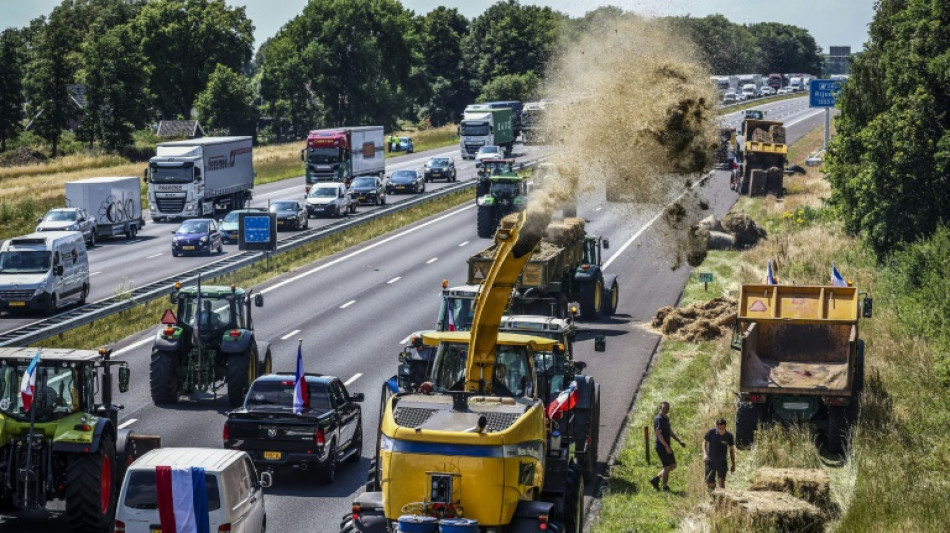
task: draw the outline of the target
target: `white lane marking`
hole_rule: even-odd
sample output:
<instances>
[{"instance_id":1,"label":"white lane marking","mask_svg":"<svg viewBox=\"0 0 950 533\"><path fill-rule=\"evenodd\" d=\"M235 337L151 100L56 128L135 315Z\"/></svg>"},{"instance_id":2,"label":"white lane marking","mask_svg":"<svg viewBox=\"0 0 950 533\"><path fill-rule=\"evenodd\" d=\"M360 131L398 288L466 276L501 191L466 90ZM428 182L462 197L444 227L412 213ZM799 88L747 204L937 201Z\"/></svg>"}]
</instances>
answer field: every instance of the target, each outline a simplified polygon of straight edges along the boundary
<instances>
[{"instance_id":1,"label":"white lane marking","mask_svg":"<svg viewBox=\"0 0 950 533\"><path fill-rule=\"evenodd\" d=\"M130 426L134 423L138 421L139 420L134 418L126 421L118 426L119 429L124 429Z\"/></svg>"},{"instance_id":2,"label":"white lane marking","mask_svg":"<svg viewBox=\"0 0 950 533\"><path fill-rule=\"evenodd\" d=\"M146 259L149 259L158 257L164 254L162 253L156 253L158 254L151 255L146 257Z\"/></svg>"},{"instance_id":3,"label":"white lane marking","mask_svg":"<svg viewBox=\"0 0 950 533\"><path fill-rule=\"evenodd\" d=\"M357 373L354 375L346 381L344 382L344 386L349 386L363 375L362 373Z\"/></svg>"},{"instance_id":4,"label":"white lane marking","mask_svg":"<svg viewBox=\"0 0 950 533\"><path fill-rule=\"evenodd\" d=\"M438 259L438 257L434 257L432 258L426 262L426 264L430 264L436 262Z\"/></svg>"},{"instance_id":5,"label":"white lane marking","mask_svg":"<svg viewBox=\"0 0 950 533\"><path fill-rule=\"evenodd\" d=\"M457 246L462 247L463 247L470 243L468 242L470 241L464 241Z\"/></svg>"},{"instance_id":6,"label":"white lane marking","mask_svg":"<svg viewBox=\"0 0 950 533\"><path fill-rule=\"evenodd\" d=\"M457 215L475 207L474 202L463 207L424 223L416 225L409 229L354 251L341 257L287 279L281 282L258 291L263 294L267 293L331 267L382 245L420 230L430 225L439 223L446 219Z\"/></svg>"},{"instance_id":7,"label":"white lane marking","mask_svg":"<svg viewBox=\"0 0 950 533\"><path fill-rule=\"evenodd\" d=\"M344 309L347 308L352 305L357 301L355 300L350 300L339 307L340 309Z\"/></svg>"},{"instance_id":8,"label":"white lane marking","mask_svg":"<svg viewBox=\"0 0 950 533\"><path fill-rule=\"evenodd\" d=\"M97 271L95 272L91 272L90 275L89 273L90 277L100 274L101 274L101 271Z\"/></svg>"},{"instance_id":9,"label":"white lane marking","mask_svg":"<svg viewBox=\"0 0 950 533\"><path fill-rule=\"evenodd\" d=\"M396 282L402 278L398 276L397 276L388 281L387 280L387 284L392 284Z\"/></svg>"},{"instance_id":10,"label":"white lane marking","mask_svg":"<svg viewBox=\"0 0 950 533\"><path fill-rule=\"evenodd\" d=\"M602 207L598 207L594 210L598 212L602 210Z\"/></svg>"},{"instance_id":11,"label":"white lane marking","mask_svg":"<svg viewBox=\"0 0 950 533\"><path fill-rule=\"evenodd\" d=\"M294 330L287 334L281 337L281 340L286 340L295 335L301 332L298 328L298 330Z\"/></svg>"},{"instance_id":12,"label":"white lane marking","mask_svg":"<svg viewBox=\"0 0 950 533\"><path fill-rule=\"evenodd\" d=\"M113 352L112 357L118 356L138 348L152 341L153 337L150 335L128 346Z\"/></svg>"}]
</instances>

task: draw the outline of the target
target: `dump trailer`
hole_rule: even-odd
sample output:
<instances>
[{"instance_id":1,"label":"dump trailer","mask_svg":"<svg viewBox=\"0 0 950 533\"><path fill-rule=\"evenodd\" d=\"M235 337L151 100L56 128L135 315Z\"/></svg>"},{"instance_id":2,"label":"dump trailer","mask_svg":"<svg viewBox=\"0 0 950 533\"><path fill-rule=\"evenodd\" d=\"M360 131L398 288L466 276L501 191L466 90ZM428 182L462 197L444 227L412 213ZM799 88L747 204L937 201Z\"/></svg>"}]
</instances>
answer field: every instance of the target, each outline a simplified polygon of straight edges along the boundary
<instances>
[{"instance_id":1,"label":"dump trailer","mask_svg":"<svg viewBox=\"0 0 950 533\"><path fill-rule=\"evenodd\" d=\"M871 299L866 296L859 307L857 288L845 286L744 285L741 289L738 316L732 347L742 352L736 420L736 439L739 446L751 446L756 428L761 424L774 420L815 424L823 438L826 450L834 454L842 454L847 444L851 426L856 419L864 380L864 342L859 337L858 326L859 316L871 317Z\"/></svg>"},{"instance_id":2,"label":"dump trailer","mask_svg":"<svg viewBox=\"0 0 950 533\"><path fill-rule=\"evenodd\" d=\"M436 348L430 379L416 392L399 392L387 397L384 392L375 457L371 464L366 490L358 496L341 522L341 532L391 533L395 531L538 532L549 531L580 533L584 525L583 475L572 445L562 445L561 435L570 435L574 416L568 400L546 405L541 395L534 353L560 349L557 340L498 332L511 289L540 240L544 221L525 222L525 213L506 218L496 236L498 250L477 300L475 317L471 332L435 332L422 334L422 343Z\"/></svg>"},{"instance_id":3,"label":"dump trailer","mask_svg":"<svg viewBox=\"0 0 950 533\"><path fill-rule=\"evenodd\" d=\"M787 160L786 132L782 122L747 118L743 123L743 155L742 178L739 185L741 194L748 194L752 196L760 196L771 194L782 197L783 191L784 170Z\"/></svg>"}]
</instances>

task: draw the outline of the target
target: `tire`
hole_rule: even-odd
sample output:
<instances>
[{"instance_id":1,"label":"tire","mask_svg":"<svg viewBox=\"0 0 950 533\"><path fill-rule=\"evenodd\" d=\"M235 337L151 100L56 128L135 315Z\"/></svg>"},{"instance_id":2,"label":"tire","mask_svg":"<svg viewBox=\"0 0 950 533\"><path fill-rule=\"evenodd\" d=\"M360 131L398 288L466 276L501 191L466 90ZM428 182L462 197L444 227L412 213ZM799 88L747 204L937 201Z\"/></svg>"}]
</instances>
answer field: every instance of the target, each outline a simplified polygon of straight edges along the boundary
<instances>
[{"instance_id":1,"label":"tire","mask_svg":"<svg viewBox=\"0 0 950 533\"><path fill-rule=\"evenodd\" d=\"M49 301L45 310L46 315L50 316L55 314L57 310L57 301L55 293L51 293Z\"/></svg>"},{"instance_id":2,"label":"tire","mask_svg":"<svg viewBox=\"0 0 950 533\"><path fill-rule=\"evenodd\" d=\"M89 292L89 285L84 283L81 293L80 298L77 303L77 305L81 306L86 305Z\"/></svg>"},{"instance_id":3,"label":"tire","mask_svg":"<svg viewBox=\"0 0 950 533\"><path fill-rule=\"evenodd\" d=\"M568 470L564 500L564 526L563 531L566 533L583 533L584 521L584 483L580 466L573 462Z\"/></svg>"},{"instance_id":4,"label":"tire","mask_svg":"<svg viewBox=\"0 0 950 533\"><path fill-rule=\"evenodd\" d=\"M218 254L222 254L224 253L223 246L223 240L220 242L219 243L216 252Z\"/></svg>"},{"instance_id":5,"label":"tire","mask_svg":"<svg viewBox=\"0 0 950 533\"><path fill-rule=\"evenodd\" d=\"M580 286L579 297L581 316L584 320L595 320L600 317L602 311L604 298L603 277L598 271L594 279L583 282Z\"/></svg>"},{"instance_id":6,"label":"tire","mask_svg":"<svg viewBox=\"0 0 950 533\"><path fill-rule=\"evenodd\" d=\"M320 472L320 481L325 484L329 485L335 482L337 470L337 461L336 452L337 454L335 443L331 442L328 454L328 464L323 467Z\"/></svg>"},{"instance_id":7,"label":"tire","mask_svg":"<svg viewBox=\"0 0 950 533\"><path fill-rule=\"evenodd\" d=\"M843 455L846 450L850 436L851 425L848 414L848 407L828 407L828 419L825 434L825 450L832 455Z\"/></svg>"},{"instance_id":8,"label":"tire","mask_svg":"<svg viewBox=\"0 0 950 533\"><path fill-rule=\"evenodd\" d=\"M495 230L493 223L494 221L494 210L492 206L477 206L477 233L479 238L492 238Z\"/></svg>"},{"instance_id":9,"label":"tire","mask_svg":"<svg viewBox=\"0 0 950 533\"><path fill-rule=\"evenodd\" d=\"M605 317L610 317L615 314L619 303L619 286L615 276L609 282L609 288L605 290L603 308L602 312Z\"/></svg>"},{"instance_id":10,"label":"tire","mask_svg":"<svg viewBox=\"0 0 950 533\"><path fill-rule=\"evenodd\" d=\"M258 377L268 374L273 373L273 367L272 356L270 348L268 348L265 354L263 359L258 363L258 367L256 375Z\"/></svg>"},{"instance_id":11,"label":"tire","mask_svg":"<svg viewBox=\"0 0 950 533\"><path fill-rule=\"evenodd\" d=\"M309 228L309 221L310 217L308 214L307 217L304 219L303 228L305 230Z\"/></svg>"},{"instance_id":12,"label":"tire","mask_svg":"<svg viewBox=\"0 0 950 533\"><path fill-rule=\"evenodd\" d=\"M90 233L90 238L89 247L91 248L96 246L97 239L96 236L96 231L93 229Z\"/></svg>"},{"instance_id":13,"label":"tire","mask_svg":"<svg viewBox=\"0 0 950 533\"><path fill-rule=\"evenodd\" d=\"M251 371L250 360L257 360L251 350L243 353L230 355L227 362L227 373L226 377L227 389L227 400L230 407L235 408L239 407L243 404L250 382L250 373Z\"/></svg>"},{"instance_id":14,"label":"tire","mask_svg":"<svg viewBox=\"0 0 950 533\"><path fill-rule=\"evenodd\" d=\"M352 463L358 462L361 458L363 439L362 424L361 426L361 422L357 429L356 435L354 437L351 443L351 447L357 451L355 453L351 453L347 458L347 462Z\"/></svg>"},{"instance_id":15,"label":"tire","mask_svg":"<svg viewBox=\"0 0 950 533\"><path fill-rule=\"evenodd\" d=\"M92 453L73 453L68 456L64 486L67 520L75 531L91 533L102 533L111 528L115 515L117 489L116 484L116 475L115 444L111 435L103 434L97 451Z\"/></svg>"},{"instance_id":16,"label":"tire","mask_svg":"<svg viewBox=\"0 0 950 533\"><path fill-rule=\"evenodd\" d=\"M761 405L742 402L738 404L736 416L736 431L735 436L736 446L743 449L747 449L753 444L755 432L761 419L762 409Z\"/></svg>"},{"instance_id":17,"label":"tire","mask_svg":"<svg viewBox=\"0 0 950 533\"><path fill-rule=\"evenodd\" d=\"M156 405L174 404L178 402L178 378L175 358L177 354L153 349L151 356L149 374L149 382L152 401Z\"/></svg>"},{"instance_id":18,"label":"tire","mask_svg":"<svg viewBox=\"0 0 950 533\"><path fill-rule=\"evenodd\" d=\"M379 196L377 195L374 199L374 206L379 206L381 202Z\"/></svg>"}]
</instances>

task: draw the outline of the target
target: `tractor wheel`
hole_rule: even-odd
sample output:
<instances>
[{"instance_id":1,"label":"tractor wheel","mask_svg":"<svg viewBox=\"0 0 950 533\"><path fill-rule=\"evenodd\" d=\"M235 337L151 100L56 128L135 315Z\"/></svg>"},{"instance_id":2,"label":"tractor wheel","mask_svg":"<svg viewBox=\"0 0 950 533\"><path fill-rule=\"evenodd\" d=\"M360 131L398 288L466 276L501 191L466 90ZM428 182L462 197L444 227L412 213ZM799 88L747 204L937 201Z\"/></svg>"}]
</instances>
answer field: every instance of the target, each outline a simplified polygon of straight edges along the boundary
<instances>
[{"instance_id":1,"label":"tractor wheel","mask_svg":"<svg viewBox=\"0 0 950 533\"><path fill-rule=\"evenodd\" d=\"M606 317L610 317L615 314L619 303L619 286L615 276L608 282L609 288L604 292L603 315Z\"/></svg>"},{"instance_id":2,"label":"tractor wheel","mask_svg":"<svg viewBox=\"0 0 950 533\"><path fill-rule=\"evenodd\" d=\"M150 390L153 403L157 405L178 403L178 384L177 367L175 359L177 354L153 349L151 356L149 375Z\"/></svg>"},{"instance_id":3,"label":"tractor wheel","mask_svg":"<svg viewBox=\"0 0 950 533\"><path fill-rule=\"evenodd\" d=\"M736 419L736 428L735 439L737 447L745 449L750 447L754 441L754 436L760 420L762 412L762 405L747 403L739 403L737 408Z\"/></svg>"},{"instance_id":4,"label":"tractor wheel","mask_svg":"<svg viewBox=\"0 0 950 533\"><path fill-rule=\"evenodd\" d=\"M259 377L273 372L272 354L269 346L265 354L263 360L258 362L257 372L256 376Z\"/></svg>"},{"instance_id":5,"label":"tractor wheel","mask_svg":"<svg viewBox=\"0 0 950 533\"><path fill-rule=\"evenodd\" d=\"M115 446L111 435L102 435L98 451L90 453L73 453L69 455L66 466L65 486L66 516L74 531L93 533L101 533L111 528L115 515L115 507L117 491L116 478Z\"/></svg>"},{"instance_id":6,"label":"tractor wheel","mask_svg":"<svg viewBox=\"0 0 950 533\"><path fill-rule=\"evenodd\" d=\"M580 466L573 462L568 470L567 475L566 487L564 497L564 529L565 533L583 533L584 521L584 481Z\"/></svg>"},{"instance_id":7,"label":"tractor wheel","mask_svg":"<svg viewBox=\"0 0 950 533\"><path fill-rule=\"evenodd\" d=\"M353 438L351 442L351 448L355 449L355 453L351 453L347 458L347 462L354 463L358 462L361 458L363 439L362 427L361 425L357 427L356 433Z\"/></svg>"},{"instance_id":8,"label":"tractor wheel","mask_svg":"<svg viewBox=\"0 0 950 533\"><path fill-rule=\"evenodd\" d=\"M598 273L594 279L581 283L580 288L580 305L581 315L584 320L595 320L600 317L603 307L604 286L602 274Z\"/></svg>"},{"instance_id":9,"label":"tractor wheel","mask_svg":"<svg viewBox=\"0 0 950 533\"><path fill-rule=\"evenodd\" d=\"M251 367L250 363L254 358L253 352L249 351L240 354L236 354L228 356L226 381L228 394L227 395L228 405L233 408L240 407L243 403L249 386Z\"/></svg>"},{"instance_id":10,"label":"tractor wheel","mask_svg":"<svg viewBox=\"0 0 950 533\"><path fill-rule=\"evenodd\" d=\"M825 448L827 452L833 455L844 455L850 437L851 423L849 419L847 407L829 407L827 427L825 434Z\"/></svg>"},{"instance_id":11,"label":"tractor wheel","mask_svg":"<svg viewBox=\"0 0 950 533\"><path fill-rule=\"evenodd\" d=\"M477 233L479 238L492 238L496 229L493 223L494 219L493 206L478 206L477 217Z\"/></svg>"}]
</instances>

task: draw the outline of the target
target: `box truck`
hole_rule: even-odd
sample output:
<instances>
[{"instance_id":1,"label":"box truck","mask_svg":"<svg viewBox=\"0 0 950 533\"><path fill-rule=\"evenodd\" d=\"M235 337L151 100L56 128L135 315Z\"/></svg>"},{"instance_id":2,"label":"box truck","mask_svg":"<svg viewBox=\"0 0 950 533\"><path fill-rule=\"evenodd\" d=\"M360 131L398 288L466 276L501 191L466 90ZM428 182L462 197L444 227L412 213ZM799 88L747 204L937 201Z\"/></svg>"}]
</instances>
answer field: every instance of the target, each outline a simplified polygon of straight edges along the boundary
<instances>
[{"instance_id":1,"label":"box truck","mask_svg":"<svg viewBox=\"0 0 950 533\"><path fill-rule=\"evenodd\" d=\"M383 126L365 126L363 127L344 127L329 129L313 130L309 132L306 146L301 152L301 157L305 164L306 194L308 194L312 185L319 182L332 181L342 182L348 186L353 177L372 175L385 178L385 153Z\"/></svg>"},{"instance_id":2,"label":"box truck","mask_svg":"<svg viewBox=\"0 0 950 533\"><path fill-rule=\"evenodd\" d=\"M96 241L103 237L123 235L130 239L135 238L138 232L145 224L142 211L140 184L139 179L134 177L99 177L65 183L65 194L67 207L84 209L94 220L94 233Z\"/></svg>"},{"instance_id":3,"label":"box truck","mask_svg":"<svg viewBox=\"0 0 950 533\"><path fill-rule=\"evenodd\" d=\"M513 110L509 108L493 108L488 104L476 104L467 106L459 126L460 146L461 158L466 159L474 159L475 155L482 146L497 145L504 149L504 157L511 157L514 140L514 123Z\"/></svg>"}]
</instances>

